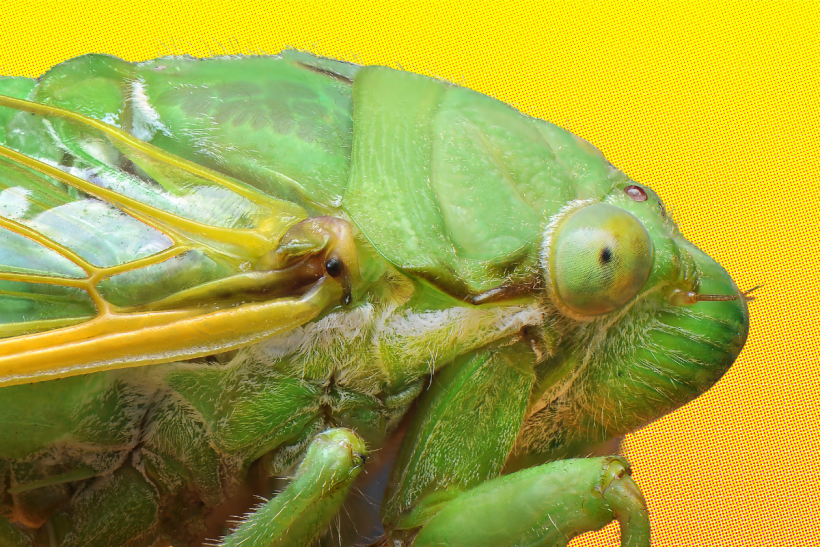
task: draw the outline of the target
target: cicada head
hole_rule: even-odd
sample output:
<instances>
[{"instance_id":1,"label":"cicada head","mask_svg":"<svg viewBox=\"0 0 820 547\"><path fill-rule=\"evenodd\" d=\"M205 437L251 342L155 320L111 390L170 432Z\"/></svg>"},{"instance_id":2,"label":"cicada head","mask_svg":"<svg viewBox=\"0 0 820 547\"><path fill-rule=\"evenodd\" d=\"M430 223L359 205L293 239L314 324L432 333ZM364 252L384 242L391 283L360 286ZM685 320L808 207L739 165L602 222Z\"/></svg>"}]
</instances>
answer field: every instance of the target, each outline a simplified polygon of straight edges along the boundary
<instances>
[{"instance_id":1,"label":"cicada head","mask_svg":"<svg viewBox=\"0 0 820 547\"><path fill-rule=\"evenodd\" d=\"M551 218L545 229L540 256L547 306L559 339L554 354L545 362L538 401L533 407L521 441L528 450L556 455L581 452L597 442L631 431L691 400L711 387L730 367L745 344L749 323L746 295L740 291L726 270L684 238L654 191L631 181L624 181L601 199L574 200Z\"/></svg>"}]
</instances>

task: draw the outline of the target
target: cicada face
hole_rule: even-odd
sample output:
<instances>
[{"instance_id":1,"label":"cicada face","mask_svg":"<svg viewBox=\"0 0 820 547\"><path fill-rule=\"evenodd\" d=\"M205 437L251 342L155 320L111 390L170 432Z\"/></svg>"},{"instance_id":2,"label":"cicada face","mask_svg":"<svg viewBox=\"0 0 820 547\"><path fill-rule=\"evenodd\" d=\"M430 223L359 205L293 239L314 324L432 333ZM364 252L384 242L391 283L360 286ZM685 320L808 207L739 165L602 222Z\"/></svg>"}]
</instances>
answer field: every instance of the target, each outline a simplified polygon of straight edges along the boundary
<instances>
[{"instance_id":1,"label":"cicada face","mask_svg":"<svg viewBox=\"0 0 820 547\"><path fill-rule=\"evenodd\" d=\"M683 236L656 193L646 186L626 180L600 200L574 200L547 222L539 258L545 293L544 305L551 327L561 334L545 368L560 371L573 371L554 384L555 375L547 374L539 400L532 408L518 443L522 453L539 453L544 460L582 451L613 432L627 432L688 402L713 385L729 368L745 344L749 323L746 294L738 289L728 272Z\"/></svg>"}]
</instances>

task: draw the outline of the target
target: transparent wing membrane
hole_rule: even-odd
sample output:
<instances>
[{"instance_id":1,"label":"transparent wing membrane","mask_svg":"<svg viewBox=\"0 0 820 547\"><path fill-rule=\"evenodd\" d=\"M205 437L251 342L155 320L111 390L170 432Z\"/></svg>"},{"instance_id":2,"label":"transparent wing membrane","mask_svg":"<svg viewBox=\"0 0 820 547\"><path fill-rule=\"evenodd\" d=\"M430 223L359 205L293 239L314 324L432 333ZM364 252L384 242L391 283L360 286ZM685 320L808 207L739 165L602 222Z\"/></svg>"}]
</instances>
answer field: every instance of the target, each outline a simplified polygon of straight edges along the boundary
<instances>
[{"instance_id":1,"label":"transparent wing membrane","mask_svg":"<svg viewBox=\"0 0 820 547\"><path fill-rule=\"evenodd\" d=\"M67 110L0 95L0 111L16 110L0 148L0 385L55 376L56 365L51 365L15 366L15 356L66 350L53 355L59 359L69 354L67 370L95 362L112 365L110 356L121 352L119 367L168 360L162 356L144 357L150 349L138 350L138 334L148 328L169 331L220 308L209 295L230 294L239 282L247 285L247 272L272 251L289 228L306 217L305 211L293 203L275 199L249 186L161 150L103 122ZM180 347L187 341L165 340L168 356L202 352L204 346L187 350ZM117 349L111 354L100 337ZM134 349L119 351L121 345L131 343ZM100 358L99 351L108 351L108 357ZM25 131L13 130L24 124Z\"/></svg>"}]
</instances>

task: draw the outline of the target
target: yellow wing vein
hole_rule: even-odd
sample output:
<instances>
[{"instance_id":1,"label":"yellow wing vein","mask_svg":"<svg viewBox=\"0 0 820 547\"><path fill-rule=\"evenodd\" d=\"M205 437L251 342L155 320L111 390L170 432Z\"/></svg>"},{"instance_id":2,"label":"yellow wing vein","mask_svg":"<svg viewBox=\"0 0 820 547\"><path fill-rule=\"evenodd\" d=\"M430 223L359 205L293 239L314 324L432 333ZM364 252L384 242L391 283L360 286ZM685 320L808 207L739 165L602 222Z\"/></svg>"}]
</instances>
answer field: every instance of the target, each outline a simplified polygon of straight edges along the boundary
<instances>
[{"instance_id":1,"label":"yellow wing vein","mask_svg":"<svg viewBox=\"0 0 820 547\"><path fill-rule=\"evenodd\" d=\"M88 290L90 287L88 278L78 279L68 278L53 276L12 272L4 272L0 271L0 280L12 281L30 283L53 285L78 288Z\"/></svg>"},{"instance_id":2,"label":"yellow wing vein","mask_svg":"<svg viewBox=\"0 0 820 547\"><path fill-rule=\"evenodd\" d=\"M175 310L148 312L124 312L103 299L96 285L105 277L158 263L193 249L208 249L231 259L254 260L275 249L281 238L292 225L307 217L307 213L298 205L266 195L252 187L155 147L103 122L64 109L0 95L0 105L45 117L57 117L80 124L103 135L127 157L130 151L223 187L263 208L268 207L267 215L251 229L215 226L188 219L83 179L61 169L1 145L0 154L19 166L34 170L114 206L136 219L166 234L174 242L171 247L153 255L107 268L95 267L74 252L32 229L12 220L0 218L0 224L56 252L85 270L87 278L79 279L22 273L0 272L0 279L76 287L88 293L97 309L96 318L67 318L17 323L0 328L7 335L17 333L22 335L0 340L0 385L5 385L196 357L239 347L291 329L314 318L331 303L341 298L341 287L334 281L322 278L306 293L296 297L286 296L266 301L242 302L222 309L218 306L198 306ZM27 334L32 329L46 331Z\"/></svg>"},{"instance_id":3,"label":"yellow wing vein","mask_svg":"<svg viewBox=\"0 0 820 547\"><path fill-rule=\"evenodd\" d=\"M32 229L16 221L0 216L0 226L8 229L13 232L32 240L41 245L55 252L85 270L86 274L89 275L95 272L99 269L84 259L75 252Z\"/></svg>"},{"instance_id":4,"label":"yellow wing vein","mask_svg":"<svg viewBox=\"0 0 820 547\"><path fill-rule=\"evenodd\" d=\"M156 227L157 221L194 234L202 234L210 240L230 246L232 252L239 256L258 257L271 250L278 241L272 241L257 230L215 227L180 217L111 190L101 187L42 162L8 148L0 146L0 155L4 156L63 182L97 198L115 205L128 214L149 225Z\"/></svg>"},{"instance_id":5,"label":"yellow wing vein","mask_svg":"<svg viewBox=\"0 0 820 547\"><path fill-rule=\"evenodd\" d=\"M98 273L94 275L94 279L105 277L112 276L117 274L134 270L161 263L169 259L182 254L192 249L194 246L184 245L174 246L154 254L122 264L106 268L100 268Z\"/></svg>"},{"instance_id":6,"label":"yellow wing vein","mask_svg":"<svg viewBox=\"0 0 820 547\"><path fill-rule=\"evenodd\" d=\"M0 295L23 298L29 298L33 296L32 293L2 289L0 289ZM56 303L64 302L64 299L57 296L51 295L37 294L36 297L38 301L43 302L58 302Z\"/></svg>"}]
</instances>

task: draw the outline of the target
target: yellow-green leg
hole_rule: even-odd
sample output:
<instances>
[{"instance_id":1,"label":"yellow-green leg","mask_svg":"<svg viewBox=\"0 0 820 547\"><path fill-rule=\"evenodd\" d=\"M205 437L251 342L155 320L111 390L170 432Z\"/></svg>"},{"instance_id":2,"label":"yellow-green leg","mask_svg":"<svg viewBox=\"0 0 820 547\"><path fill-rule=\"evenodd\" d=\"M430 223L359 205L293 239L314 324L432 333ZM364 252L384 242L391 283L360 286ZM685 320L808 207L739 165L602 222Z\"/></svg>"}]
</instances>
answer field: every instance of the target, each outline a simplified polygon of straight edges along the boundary
<instances>
[{"instance_id":1,"label":"yellow-green leg","mask_svg":"<svg viewBox=\"0 0 820 547\"><path fill-rule=\"evenodd\" d=\"M274 498L260 506L243 520L239 527L217 544L222 547L304 547L312 544L326 528L341 506L352 482L360 472L366 460L366 448L361 438L348 429L331 429L317 436L309 446L306 455L290 485Z\"/></svg>"},{"instance_id":2,"label":"yellow-green leg","mask_svg":"<svg viewBox=\"0 0 820 547\"><path fill-rule=\"evenodd\" d=\"M524 470L490 481L463 494L447 503L445 507L430 519L414 538L409 538L413 547L459 546L508 547L523 545L534 547L564 547L577 535L602 528L616 518L621 524L621 547L650 547L650 531L648 513L641 493L629 474L628 462L621 457L611 457L564 460Z\"/></svg>"},{"instance_id":3,"label":"yellow-green leg","mask_svg":"<svg viewBox=\"0 0 820 547\"><path fill-rule=\"evenodd\" d=\"M599 529L615 519L621 522L623 547L648 547L650 540L649 520L643 497L628 473L628 462L619 456L562 460L500 476L525 417L535 378L536 355L526 343L501 344L462 355L435 376L429 389L421 396L388 484L382 514L387 536L382 545L393 547L473 546L492 547L550 547L567 545L571 538L587 531Z\"/></svg>"}]
</instances>

